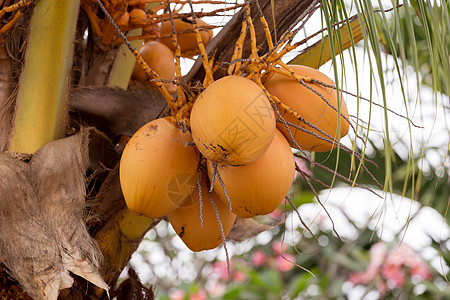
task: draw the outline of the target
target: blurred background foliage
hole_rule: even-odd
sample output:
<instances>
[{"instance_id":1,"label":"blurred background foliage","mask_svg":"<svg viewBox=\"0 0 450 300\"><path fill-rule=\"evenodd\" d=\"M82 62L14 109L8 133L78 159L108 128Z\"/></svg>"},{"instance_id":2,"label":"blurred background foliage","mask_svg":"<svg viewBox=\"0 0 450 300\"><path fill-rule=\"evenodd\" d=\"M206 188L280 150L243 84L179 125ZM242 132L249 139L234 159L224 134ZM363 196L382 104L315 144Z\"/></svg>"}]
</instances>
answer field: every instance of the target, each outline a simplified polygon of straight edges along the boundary
<instances>
[{"instance_id":1,"label":"blurred background foliage","mask_svg":"<svg viewBox=\"0 0 450 300\"><path fill-rule=\"evenodd\" d=\"M193 264L179 256L187 255L169 227L162 223L158 231L163 234L157 237L165 242L156 244L151 248L154 252L156 247L162 247L165 254L171 257L169 264L152 260L144 251L136 255L141 258L134 261L134 268L140 269L138 261L145 257L149 258L150 272L149 278L158 278L157 294L159 299L171 300L232 299L265 299L269 300L282 299L448 299L450 292L445 276L441 269L437 269L421 258L421 254L406 244L400 244L398 239L390 242L383 242L376 232L368 228L361 228L352 223L359 234L355 239L339 239L334 232L321 225L327 221L319 218L311 229L315 237L305 231L303 226L293 229L302 235L296 242L289 241L283 227L277 227L250 241L235 244L229 243L236 253L231 259L231 273L227 274L227 264L221 254L222 248L211 255L203 254L194 254ZM433 241L431 246L442 254L443 264L450 265L450 255L445 245L446 241ZM161 264L182 273L172 277L167 271L164 276L158 275Z\"/></svg>"}]
</instances>

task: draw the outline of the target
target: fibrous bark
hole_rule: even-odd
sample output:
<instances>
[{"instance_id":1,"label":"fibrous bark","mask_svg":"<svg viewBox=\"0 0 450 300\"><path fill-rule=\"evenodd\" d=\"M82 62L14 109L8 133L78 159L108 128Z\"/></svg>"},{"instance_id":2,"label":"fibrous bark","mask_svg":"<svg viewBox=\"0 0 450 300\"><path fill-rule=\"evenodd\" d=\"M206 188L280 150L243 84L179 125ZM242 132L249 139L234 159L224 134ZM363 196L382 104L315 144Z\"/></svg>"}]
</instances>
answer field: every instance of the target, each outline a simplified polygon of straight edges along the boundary
<instances>
[{"instance_id":1,"label":"fibrous bark","mask_svg":"<svg viewBox=\"0 0 450 300\"><path fill-rule=\"evenodd\" d=\"M6 153L0 153L0 172L2 179L0 183L0 259L28 294L35 299L57 299L60 290L71 287L73 282L70 272L82 277L100 287L109 289L98 272L102 256L97 244L88 233L84 221L85 189L85 175L88 161L87 144L87 132L83 131L73 136L49 143L38 151L29 162L22 161Z\"/></svg>"}]
</instances>

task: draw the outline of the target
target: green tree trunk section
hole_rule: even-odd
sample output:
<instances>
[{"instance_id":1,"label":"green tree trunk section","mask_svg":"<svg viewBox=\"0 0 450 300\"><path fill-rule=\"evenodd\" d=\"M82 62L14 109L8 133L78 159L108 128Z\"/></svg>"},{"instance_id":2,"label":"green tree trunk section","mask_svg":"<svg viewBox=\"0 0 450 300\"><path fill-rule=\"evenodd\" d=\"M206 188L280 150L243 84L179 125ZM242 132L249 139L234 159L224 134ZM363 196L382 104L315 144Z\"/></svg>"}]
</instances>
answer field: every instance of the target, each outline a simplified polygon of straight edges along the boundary
<instances>
[{"instance_id":1,"label":"green tree trunk section","mask_svg":"<svg viewBox=\"0 0 450 300\"><path fill-rule=\"evenodd\" d=\"M9 151L33 153L47 143L61 136L64 132L67 115L67 92L69 84L70 71L72 64L75 31L80 2L79 0L39 0L36 4L32 18L24 67L19 84L16 112Z\"/></svg>"}]
</instances>

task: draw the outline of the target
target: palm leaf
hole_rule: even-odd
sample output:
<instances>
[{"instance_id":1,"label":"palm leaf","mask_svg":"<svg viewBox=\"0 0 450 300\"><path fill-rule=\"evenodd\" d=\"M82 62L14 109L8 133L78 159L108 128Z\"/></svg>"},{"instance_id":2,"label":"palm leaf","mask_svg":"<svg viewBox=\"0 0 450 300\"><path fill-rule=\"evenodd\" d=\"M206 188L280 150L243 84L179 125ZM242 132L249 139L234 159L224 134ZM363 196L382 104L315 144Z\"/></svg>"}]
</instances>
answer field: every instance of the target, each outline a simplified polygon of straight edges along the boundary
<instances>
[{"instance_id":1,"label":"palm leaf","mask_svg":"<svg viewBox=\"0 0 450 300\"><path fill-rule=\"evenodd\" d=\"M290 61L289 64L302 65L308 66L314 68L318 68L343 51L353 46L363 38L361 25L360 21L357 17L353 17L336 31L336 33L340 38L341 47L338 49L337 41L335 42L334 51L332 51L330 41L330 36L325 37L311 46L307 48L300 54Z\"/></svg>"},{"instance_id":2,"label":"palm leaf","mask_svg":"<svg viewBox=\"0 0 450 300\"><path fill-rule=\"evenodd\" d=\"M447 170L440 175L440 170L431 167L426 172L418 167L418 163L411 165L410 158L405 158L393 151L393 171L391 175L392 181L392 192L395 194L408 197L418 201L423 205L432 207L444 216L446 213L447 205L450 194L448 187L449 176ZM374 197L382 196L382 193L374 180L374 178L379 182L385 182L385 161L383 149L377 149L374 154L370 157L371 162L366 162L365 165L370 173L366 171L361 171L358 175L357 182L362 188L374 190ZM349 171L347 166L351 163L352 155L341 151L339 155L339 162L337 172L349 179L337 178L337 185L349 184L356 177L356 172ZM312 167L313 185L317 192L329 188L318 182L330 183L334 175L320 167ZM330 153L316 153L315 158L325 166L333 169L337 161L337 152ZM310 188L303 180L298 181L302 190ZM450 223L450 217L448 214L447 219ZM419 157L414 159L419 162Z\"/></svg>"}]
</instances>

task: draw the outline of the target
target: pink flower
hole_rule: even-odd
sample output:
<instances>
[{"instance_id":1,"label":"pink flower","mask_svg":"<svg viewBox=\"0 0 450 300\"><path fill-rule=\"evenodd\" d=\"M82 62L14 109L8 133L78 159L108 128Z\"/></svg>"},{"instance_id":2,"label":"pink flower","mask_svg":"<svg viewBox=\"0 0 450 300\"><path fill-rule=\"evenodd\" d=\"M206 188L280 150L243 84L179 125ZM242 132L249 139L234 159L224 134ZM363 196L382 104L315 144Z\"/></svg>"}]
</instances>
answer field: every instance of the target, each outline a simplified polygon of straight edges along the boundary
<instances>
[{"instance_id":1,"label":"pink flower","mask_svg":"<svg viewBox=\"0 0 450 300\"><path fill-rule=\"evenodd\" d=\"M212 273L218 274L220 279L225 281L228 280L228 271L227 262L223 261L217 261L213 263L212 268Z\"/></svg>"},{"instance_id":2,"label":"pink flower","mask_svg":"<svg viewBox=\"0 0 450 300\"><path fill-rule=\"evenodd\" d=\"M293 269L295 265L295 256L291 254L283 254L283 256L279 255L275 258L275 260L278 270L282 272L287 272Z\"/></svg>"},{"instance_id":3,"label":"pink flower","mask_svg":"<svg viewBox=\"0 0 450 300\"><path fill-rule=\"evenodd\" d=\"M361 284L366 285L372 281L375 281L376 287L378 291L381 296L385 294L388 288L386 284L380 277L381 268L385 262L386 258L388 254L387 247L385 243L380 242L373 245L370 250L370 261L365 272L356 272L349 275L349 280L352 284L357 285Z\"/></svg>"},{"instance_id":4,"label":"pink flower","mask_svg":"<svg viewBox=\"0 0 450 300\"><path fill-rule=\"evenodd\" d=\"M388 283L392 283L393 287L401 287L405 284L406 275L405 271L403 269L401 264L386 264L382 266L381 271L382 276L386 279Z\"/></svg>"},{"instance_id":5,"label":"pink flower","mask_svg":"<svg viewBox=\"0 0 450 300\"><path fill-rule=\"evenodd\" d=\"M376 277L378 272L378 268L375 273L376 274L372 274L366 271L367 272L357 272L350 274L349 278L348 280L354 285L360 285L358 284L366 285L370 282L374 280ZM387 286L386 283L378 278L376 281L376 286L378 291L381 296L385 294L387 290Z\"/></svg>"},{"instance_id":6,"label":"pink flower","mask_svg":"<svg viewBox=\"0 0 450 300\"><path fill-rule=\"evenodd\" d=\"M370 250L370 261L368 266L365 272L359 272L351 274L349 278L349 281L356 285L359 284L367 284L376 277L379 272L382 265L387 255L387 249L386 244L382 243L377 243L372 246Z\"/></svg>"},{"instance_id":7,"label":"pink flower","mask_svg":"<svg viewBox=\"0 0 450 300\"><path fill-rule=\"evenodd\" d=\"M290 207L290 206L289 202L288 204L285 197L274 211L268 214L269 217L276 219L278 219L284 216L286 207Z\"/></svg>"},{"instance_id":8,"label":"pink flower","mask_svg":"<svg viewBox=\"0 0 450 300\"><path fill-rule=\"evenodd\" d=\"M206 300L207 298L207 294L205 290L204 289L200 289L199 291L190 295L189 300Z\"/></svg>"},{"instance_id":9,"label":"pink flower","mask_svg":"<svg viewBox=\"0 0 450 300\"><path fill-rule=\"evenodd\" d=\"M411 272L412 276L414 276L423 281L428 280L432 277L432 274L427 265L423 262L419 262L419 263L411 267Z\"/></svg>"},{"instance_id":10,"label":"pink flower","mask_svg":"<svg viewBox=\"0 0 450 300\"><path fill-rule=\"evenodd\" d=\"M255 251L252 257L252 261L253 265L257 267L262 265L266 263L267 261L267 257L264 251L260 250L256 250L258 251Z\"/></svg>"},{"instance_id":11,"label":"pink flower","mask_svg":"<svg viewBox=\"0 0 450 300\"><path fill-rule=\"evenodd\" d=\"M371 278L370 276L367 276L367 272L357 272L350 274L348 281L349 280L353 285L366 284L369 282L370 282Z\"/></svg>"},{"instance_id":12,"label":"pink flower","mask_svg":"<svg viewBox=\"0 0 450 300\"><path fill-rule=\"evenodd\" d=\"M388 254L387 247L385 243L380 242L373 245L370 250L370 261L368 269L369 268L377 268L381 266L385 260Z\"/></svg>"},{"instance_id":13,"label":"pink flower","mask_svg":"<svg viewBox=\"0 0 450 300\"><path fill-rule=\"evenodd\" d=\"M226 287L224 284L217 282L210 282L207 286L208 292L211 297L219 297L223 295L226 289Z\"/></svg>"},{"instance_id":14,"label":"pink flower","mask_svg":"<svg viewBox=\"0 0 450 300\"><path fill-rule=\"evenodd\" d=\"M370 250L370 260L369 264L365 273L366 278L367 276L366 283L367 283L373 279L379 272L379 270L386 258L388 253L386 244L381 242L373 245Z\"/></svg>"},{"instance_id":15,"label":"pink flower","mask_svg":"<svg viewBox=\"0 0 450 300\"><path fill-rule=\"evenodd\" d=\"M295 162L297 166L298 166L301 171L307 175L312 176L312 173L305 161L305 160L302 159L298 157L295 157ZM294 181L299 177L301 177L301 173L296 170L295 174Z\"/></svg>"},{"instance_id":16,"label":"pink flower","mask_svg":"<svg viewBox=\"0 0 450 300\"><path fill-rule=\"evenodd\" d=\"M279 255L285 253L286 249L286 244L280 241L274 241L271 246L272 246L272 249L275 255Z\"/></svg>"},{"instance_id":17,"label":"pink flower","mask_svg":"<svg viewBox=\"0 0 450 300\"><path fill-rule=\"evenodd\" d=\"M247 278L247 274L242 271L236 270L238 271L234 271L232 274L233 281L239 283L244 282Z\"/></svg>"},{"instance_id":18,"label":"pink flower","mask_svg":"<svg viewBox=\"0 0 450 300\"><path fill-rule=\"evenodd\" d=\"M174 288L169 290L169 299L172 300L184 300L185 296L185 292L183 290Z\"/></svg>"},{"instance_id":19,"label":"pink flower","mask_svg":"<svg viewBox=\"0 0 450 300\"><path fill-rule=\"evenodd\" d=\"M408 270L412 276L416 276L420 280L425 280L431 278L432 275L428 267L421 258L412 248L405 244L398 245L389 252L385 243L377 243L370 248L370 262L365 272L360 272L354 273L349 276L349 281L354 284L367 284L374 280L378 290L381 295L385 294L388 288L402 288L407 279Z\"/></svg>"},{"instance_id":20,"label":"pink flower","mask_svg":"<svg viewBox=\"0 0 450 300\"><path fill-rule=\"evenodd\" d=\"M328 221L328 217L323 213L320 213L317 219L317 223L320 228L324 228L326 225Z\"/></svg>"},{"instance_id":21,"label":"pink flower","mask_svg":"<svg viewBox=\"0 0 450 300\"><path fill-rule=\"evenodd\" d=\"M274 211L268 214L269 217L276 219L280 218L284 213L280 208L276 208Z\"/></svg>"},{"instance_id":22,"label":"pink flower","mask_svg":"<svg viewBox=\"0 0 450 300\"><path fill-rule=\"evenodd\" d=\"M412 249L412 248L405 244L401 244L393 249L386 260L386 264L391 264L402 265L410 268L411 275L418 277L419 280L425 280L430 279L432 275L428 267L424 262L418 253Z\"/></svg>"},{"instance_id":23,"label":"pink flower","mask_svg":"<svg viewBox=\"0 0 450 300\"><path fill-rule=\"evenodd\" d=\"M411 266L416 264L419 260L418 254L411 248L407 245L405 244L402 244L398 245L390 251L389 256L386 261L393 264L403 264L407 266Z\"/></svg>"}]
</instances>

